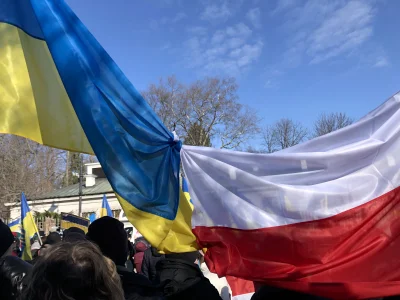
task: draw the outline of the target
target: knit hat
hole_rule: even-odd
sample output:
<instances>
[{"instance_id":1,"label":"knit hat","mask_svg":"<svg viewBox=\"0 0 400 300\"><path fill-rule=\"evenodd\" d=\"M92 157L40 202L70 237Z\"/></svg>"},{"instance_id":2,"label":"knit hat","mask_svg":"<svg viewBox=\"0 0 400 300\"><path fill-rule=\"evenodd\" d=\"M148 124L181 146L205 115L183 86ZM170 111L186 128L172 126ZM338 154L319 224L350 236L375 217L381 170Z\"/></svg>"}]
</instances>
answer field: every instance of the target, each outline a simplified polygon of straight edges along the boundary
<instances>
[{"instance_id":1,"label":"knit hat","mask_svg":"<svg viewBox=\"0 0 400 300\"><path fill-rule=\"evenodd\" d=\"M85 232L81 229L77 227L71 227L63 231L63 236L65 236L69 234L70 233L76 233L80 234L85 235Z\"/></svg>"},{"instance_id":2,"label":"knit hat","mask_svg":"<svg viewBox=\"0 0 400 300\"><path fill-rule=\"evenodd\" d=\"M122 223L116 219L111 217L106 216L92 222L88 229L87 238L98 245L103 254L112 260L115 264L120 266L124 266L127 259L128 253L128 241L126 232Z\"/></svg>"},{"instance_id":3,"label":"knit hat","mask_svg":"<svg viewBox=\"0 0 400 300\"><path fill-rule=\"evenodd\" d=\"M13 243L14 241L14 237L9 227L0 220L0 257L4 255L5 253Z\"/></svg>"},{"instance_id":4,"label":"knit hat","mask_svg":"<svg viewBox=\"0 0 400 300\"><path fill-rule=\"evenodd\" d=\"M71 232L69 233L63 237L63 242L74 243L82 241L86 241L87 239L85 235L75 232Z\"/></svg>"},{"instance_id":5,"label":"knit hat","mask_svg":"<svg viewBox=\"0 0 400 300\"><path fill-rule=\"evenodd\" d=\"M46 238L45 242L44 243L44 244L53 245L58 243L61 242L61 238L60 235L56 232L51 232Z\"/></svg>"}]
</instances>

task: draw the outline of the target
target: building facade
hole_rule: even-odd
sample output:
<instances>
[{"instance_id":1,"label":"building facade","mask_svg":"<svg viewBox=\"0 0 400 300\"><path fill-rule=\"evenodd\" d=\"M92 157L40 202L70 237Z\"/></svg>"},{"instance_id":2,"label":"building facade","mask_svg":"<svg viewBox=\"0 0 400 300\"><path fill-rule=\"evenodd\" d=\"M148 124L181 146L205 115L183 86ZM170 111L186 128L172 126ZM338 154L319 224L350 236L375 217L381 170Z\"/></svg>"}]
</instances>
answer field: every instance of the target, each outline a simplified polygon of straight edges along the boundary
<instances>
[{"instance_id":1,"label":"building facade","mask_svg":"<svg viewBox=\"0 0 400 300\"><path fill-rule=\"evenodd\" d=\"M103 195L106 195L110 207L113 213L113 216L123 222L126 227L133 226L128 222L114 193L111 186L106 177L99 163L85 164L86 174L84 178L82 189L82 217L88 218L91 214L95 213L97 219L100 215L100 211L102 203ZM49 212L59 214L63 212L78 215L79 211L79 183L55 190L34 199L28 199L28 204L33 214ZM10 217L12 221L21 217L20 202L16 203L5 203L10 211ZM38 229L43 230L42 220L37 220Z\"/></svg>"}]
</instances>

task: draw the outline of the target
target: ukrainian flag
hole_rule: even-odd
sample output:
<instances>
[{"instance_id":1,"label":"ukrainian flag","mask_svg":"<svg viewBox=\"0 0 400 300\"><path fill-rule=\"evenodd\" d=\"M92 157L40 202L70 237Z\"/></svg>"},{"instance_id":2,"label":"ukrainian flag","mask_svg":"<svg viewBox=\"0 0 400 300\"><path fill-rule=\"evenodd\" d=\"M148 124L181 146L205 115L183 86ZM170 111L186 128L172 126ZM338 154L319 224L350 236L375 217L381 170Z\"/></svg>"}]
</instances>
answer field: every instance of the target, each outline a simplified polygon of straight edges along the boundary
<instances>
[{"instance_id":1,"label":"ukrainian flag","mask_svg":"<svg viewBox=\"0 0 400 300\"><path fill-rule=\"evenodd\" d=\"M179 190L180 143L164 125L106 52L66 4L63 0L0 0L0 132L19 135L49 146L85 153L94 153L101 164L129 220L152 245L165 252L182 252L195 250L197 246L191 228L192 208Z\"/></svg>"},{"instance_id":2,"label":"ukrainian flag","mask_svg":"<svg viewBox=\"0 0 400 300\"><path fill-rule=\"evenodd\" d=\"M72 227L76 227L81 229L86 233L87 233L90 222L89 220L81 217L66 213L61 213L61 218L60 227L64 230L68 229Z\"/></svg>"},{"instance_id":3,"label":"ukrainian flag","mask_svg":"<svg viewBox=\"0 0 400 300\"><path fill-rule=\"evenodd\" d=\"M22 225L21 229L22 253L22 260L32 260L31 248L31 244L30 240L38 231L33 217L31 213L24 193L21 193L21 215Z\"/></svg>"},{"instance_id":4,"label":"ukrainian flag","mask_svg":"<svg viewBox=\"0 0 400 300\"><path fill-rule=\"evenodd\" d=\"M184 196L186 200L187 201L189 202L192 209L193 210L194 206L193 208L193 203L190 196L189 192L189 188L187 180L183 177L182 178L182 191Z\"/></svg>"},{"instance_id":5,"label":"ukrainian flag","mask_svg":"<svg viewBox=\"0 0 400 300\"><path fill-rule=\"evenodd\" d=\"M20 223L21 223L21 219L17 219L8 224L9 228L10 228L11 232L21 232L21 228Z\"/></svg>"},{"instance_id":6,"label":"ukrainian flag","mask_svg":"<svg viewBox=\"0 0 400 300\"><path fill-rule=\"evenodd\" d=\"M103 195L102 207L101 208L100 213L100 217L102 217L106 216L113 217L113 215L109 205L107 199L106 195Z\"/></svg>"}]
</instances>

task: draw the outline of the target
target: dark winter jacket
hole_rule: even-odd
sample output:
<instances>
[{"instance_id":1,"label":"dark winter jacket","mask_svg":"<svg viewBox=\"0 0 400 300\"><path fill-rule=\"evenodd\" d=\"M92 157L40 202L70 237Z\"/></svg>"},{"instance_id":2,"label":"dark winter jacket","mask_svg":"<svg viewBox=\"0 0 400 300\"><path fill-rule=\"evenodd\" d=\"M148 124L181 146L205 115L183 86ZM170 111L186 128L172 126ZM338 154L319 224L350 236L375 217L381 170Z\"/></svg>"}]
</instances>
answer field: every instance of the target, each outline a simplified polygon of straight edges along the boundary
<instances>
[{"instance_id":1,"label":"dark winter jacket","mask_svg":"<svg viewBox=\"0 0 400 300\"><path fill-rule=\"evenodd\" d=\"M18 298L26 285L25 279L28 273L30 273L33 266L17 257L13 256L6 256L0 259L0 300L14 300Z\"/></svg>"},{"instance_id":2,"label":"dark winter jacket","mask_svg":"<svg viewBox=\"0 0 400 300\"><path fill-rule=\"evenodd\" d=\"M161 260L165 258L165 256L157 252L157 249L150 247L144 252L144 256L141 269L142 270L142 274L147 277L150 281L156 284L158 284L160 281L156 271L156 264Z\"/></svg>"},{"instance_id":3,"label":"dark winter jacket","mask_svg":"<svg viewBox=\"0 0 400 300\"><path fill-rule=\"evenodd\" d=\"M117 266L117 271L120 276L122 285L124 292L126 300L164 300L163 294L161 289L155 286L144 276L130 271L126 267Z\"/></svg>"},{"instance_id":4,"label":"dark winter jacket","mask_svg":"<svg viewBox=\"0 0 400 300\"><path fill-rule=\"evenodd\" d=\"M218 292L208 279L204 277L200 269L193 262L189 262L185 260L169 258L164 259L159 261L156 266L157 271L159 274L161 283L159 284L163 287L164 295L169 300L195 300L199 299L214 300L222 300Z\"/></svg>"}]
</instances>

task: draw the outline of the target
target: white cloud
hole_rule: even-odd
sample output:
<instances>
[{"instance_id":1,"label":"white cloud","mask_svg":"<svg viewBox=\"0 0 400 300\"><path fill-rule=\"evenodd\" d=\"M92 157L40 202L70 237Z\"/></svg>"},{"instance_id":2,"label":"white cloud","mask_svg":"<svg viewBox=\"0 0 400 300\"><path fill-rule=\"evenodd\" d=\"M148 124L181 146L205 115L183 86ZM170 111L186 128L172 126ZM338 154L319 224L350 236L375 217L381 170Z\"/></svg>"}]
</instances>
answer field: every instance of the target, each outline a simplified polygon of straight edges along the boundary
<instances>
[{"instance_id":1,"label":"white cloud","mask_svg":"<svg viewBox=\"0 0 400 300\"><path fill-rule=\"evenodd\" d=\"M253 63L258 59L261 54L263 47L263 42L253 37L253 31L243 23L239 23L233 26L229 26L225 28L206 35L200 34L190 37L185 43L185 48L187 52L187 64L189 67L199 69L205 73L221 73L235 76L239 75Z\"/></svg>"},{"instance_id":2,"label":"white cloud","mask_svg":"<svg viewBox=\"0 0 400 300\"><path fill-rule=\"evenodd\" d=\"M240 23L234 26L227 27L226 30L227 35L231 36L236 37L248 38L252 33L252 30L246 25L242 23Z\"/></svg>"},{"instance_id":3,"label":"white cloud","mask_svg":"<svg viewBox=\"0 0 400 300\"><path fill-rule=\"evenodd\" d=\"M230 10L227 6L225 2L220 5L221 6L214 4L208 5L205 9L201 16L202 20L213 21L218 21L222 20L223 21L227 19L231 16L232 16L232 12Z\"/></svg>"},{"instance_id":4,"label":"white cloud","mask_svg":"<svg viewBox=\"0 0 400 300\"><path fill-rule=\"evenodd\" d=\"M378 52L371 47L374 30L374 21L378 11L376 6L377 2L373 0L306 0L301 2L294 0L279 0L271 15L274 19L281 18L283 22L283 26L277 30L284 32L286 48L278 61L267 66L266 77L266 87L276 86L275 82L280 78L282 73L287 73L289 69L298 67L305 64L320 64L326 62L353 59L357 65L362 64L367 66L384 67L389 64L383 49ZM280 70L280 74L274 74L270 69Z\"/></svg>"},{"instance_id":5,"label":"white cloud","mask_svg":"<svg viewBox=\"0 0 400 300\"><path fill-rule=\"evenodd\" d=\"M207 2L202 13L200 17L203 20L208 21L214 23L219 22L223 22L227 20L231 17L235 15L238 9L242 4L243 0L213 0Z\"/></svg>"},{"instance_id":6,"label":"white cloud","mask_svg":"<svg viewBox=\"0 0 400 300\"><path fill-rule=\"evenodd\" d=\"M279 1L273 12L285 20L283 29L289 34L287 41L287 49L283 52L282 61L283 68L296 67L304 63L318 64L331 59L338 59L348 56L355 51L359 50L362 45L369 41L373 34L373 23L377 10L373 7L374 2L367 0L352 0L348 1L340 0L309 0L300 5L298 1L284 0L286 1Z\"/></svg>"},{"instance_id":7,"label":"white cloud","mask_svg":"<svg viewBox=\"0 0 400 300\"><path fill-rule=\"evenodd\" d=\"M207 34L207 28L200 26L196 26L194 27L190 27L186 29L187 32L194 35L203 35Z\"/></svg>"},{"instance_id":8,"label":"white cloud","mask_svg":"<svg viewBox=\"0 0 400 300\"><path fill-rule=\"evenodd\" d=\"M258 41L254 44L246 44L244 45L240 48L233 50L230 54L235 53L235 57L238 57L237 63L239 67L243 67L249 65L255 61L260 55L262 50L263 44L261 41Z\"/></svg>"},{"instance_id":9,"label":"white cloud","mask_svg":"<svg viewBox=\"0 0 400 300\"><path fill-rule=\"evenodd\" d=\"M211 40L212 43L215 44L220 43L225 39L226 35L224 31L220 30L216 32L215 32Z\"/></svg>"},{"instance_id":10,"label":"white cloud","mask_svg":"<svg viewBox=\"0 0 400 300\"><path fill-rule=\"evenodd\" d=\"M313 31L309 37L309 46L307 52L312 59L310 63L317 63L349 52L358 47L370 38L373 32L372 21L375 13L371 5L364 1L351 1L336 11L328 18L321 23L317 29Z\"/></svg>"},{"instance_id":11,"label":"white cloud","mask_svg":"<svg viewBox=\"0 0 400 300\"><path fill-rule=\"evenodd\" d=\"M150 27L152 30L156 30L160 28L160 26L171 25L178 23L183 20L187 18L187 16L184 12L180 12L175 15L176 16L170 17L164 17L159 20L154 20L154 19L150 21Z\"/></svg>"},{"instance_id":12,"label":"white cloud","mask_svg":"<svg viewBox=\"0 0 400 300\"><path fill-rule=\"evenodd\" d=\"M188 17L187 16L184 12L180 12L178 13L177 13L175 17L171 19L171 23L176 23Z\"/></svg>"},{"instance_id":13,"label":"white cloud","mask_svg":"<svg viewBox=\"0 0 400 300\"><path fill-rule=\"evenodd\" d=\"M261 26L261 12L259 8L254 8L250 10L249 10L247 14L246 13L246 17L252 24L255 28L260 28Z\"/></svg>"},{"instance_id":14,"label":"white cloud","mask_svg":"<svg viewBox=\"0 0 400 300\"><path fill-rule=\"evenodd\" d=\"M240 46L244 43L244 40L241 38L232 38L230 39L229 39L226 43L229 48L236 48Z\"/></svg>"},{"instance_id":15,"label":"white cloud","mask_svg":"<svg viewBox=\"0 0 400 300\"><path fill-rule=\"evenodd\" d=\"M289 8L293 7L297 3L296 0L278 0L275 9L272 10L270 14L273 15L277 14L288 9Z\"/></svg>"},{"instance_id":16,"label":"white cloud","mask_svg":"<svg viewBox=\"0 0 400 300\"><path fill-rule=\"evenodd\" d=\"M374 67L380 68L389 66L389 62L387 57L385 56L379 56L378 58L377 56L376 63L375 61Z\"/></svg>"},{"instance_id":17,"label":"white cloud","mask_svg":"<svg viewBox=\"0 0 400 300\"><path fill-rule=\"evenodd\" d=\"M171 43L169 42L165 44L159 49L162 51L166 51L170 49L171 47Z\"/></svg>"},{"instance_id":18,"label":"white cloud","mask_svg":"<svg viewBox=\"0 0 400 300\"><path fill-rule=\"evenodd\" d=\"M252 35L252 31L249 27L242 23L235 24L237 25L227 27L222 30L218 30L212 35L211 42L213 45L218 44L225 43L225 46L232 48L237 47L241 45Z\"/></svg>"}]
</instances>

